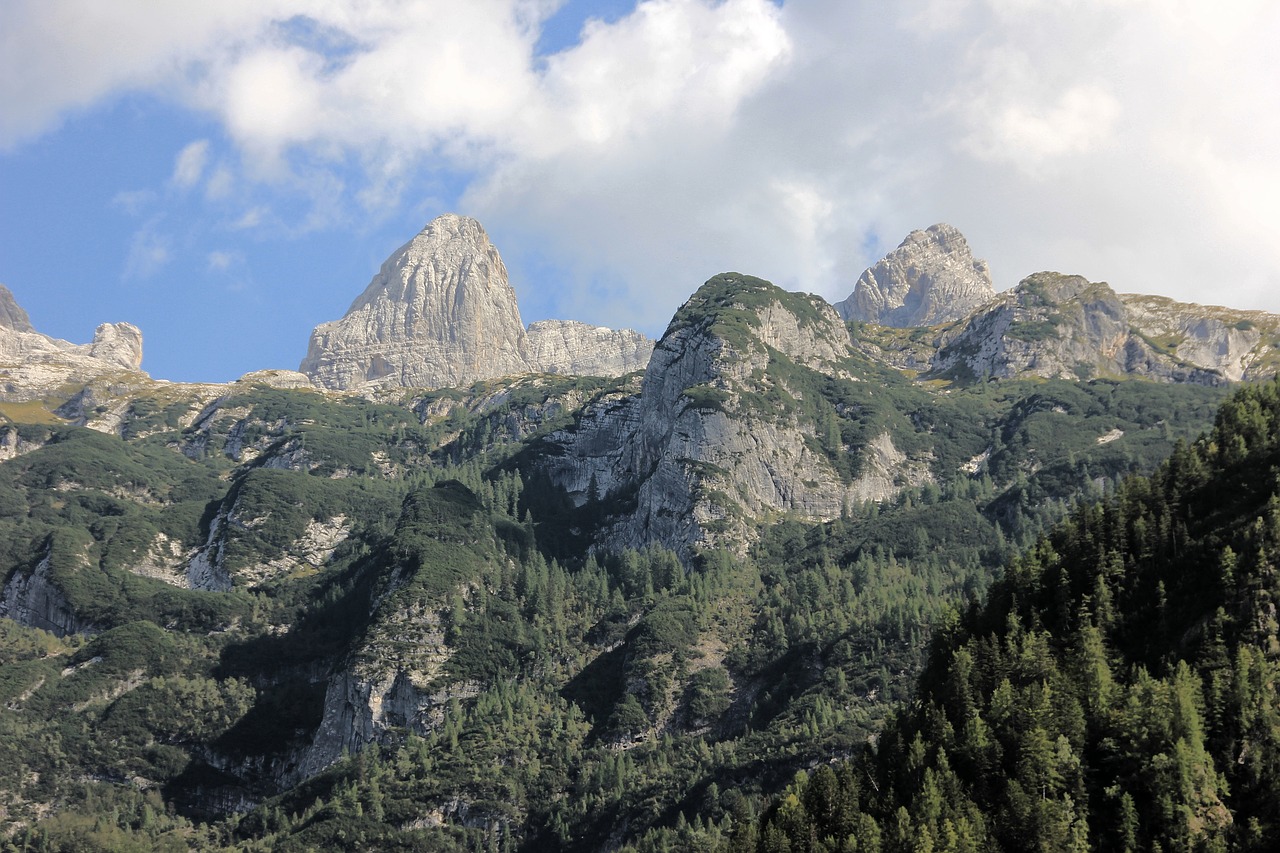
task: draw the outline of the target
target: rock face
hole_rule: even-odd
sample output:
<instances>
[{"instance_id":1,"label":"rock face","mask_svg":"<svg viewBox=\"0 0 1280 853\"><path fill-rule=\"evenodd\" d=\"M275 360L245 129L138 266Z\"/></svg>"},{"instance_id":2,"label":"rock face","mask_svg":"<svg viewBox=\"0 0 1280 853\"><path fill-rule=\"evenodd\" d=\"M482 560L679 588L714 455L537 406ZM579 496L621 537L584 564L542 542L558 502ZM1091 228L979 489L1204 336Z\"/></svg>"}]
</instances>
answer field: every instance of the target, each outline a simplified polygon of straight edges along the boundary
<instances>
[{"instance_id":1,"label":"rock face","mask_svg":"<svg viewBox=\"0 0 1280 853\"><path fill-rule=\"evenodd\" d=\"M4 329L19 332L34 332L26 311L19 306L11 291L5 285L0 285L0 329Z\"/></svg>"},{"instance_id":2,"label":"rock face","mask_svg":"<svg viewBox=\"0 0 1280 853\"><path fill-rule=\"evenodd\" d=\"M973 257L967 242L958 230L948 224L937 224L925 230L914 231L894 250L862 274L850 296L835 306L843 318L901 328L929 326L962 318L994 297L995 293L987 262Z\"/></svg>"},{"instance_id":3,"label":"rock face","mask_svg":"<svg viewBox=\"0 0 1280 853\"><path fill-rule=\"evenodd\" d=\"M548 320L531 323L527 330L527 350L531 368L537 372L556 374L618 376L645 368L654 349L654 341L633 330L616 330L573 321Z\"/></svg>"},{"instance_id":4,"label":"rock face","mask_svg":"<svg viewBox=\"0 0 1280 853\"><path fill-rule=\"evenodd\" d=\"M1151 346L1176 360L1215 371L1230 381L1249 381L1274 377L1280 365L1280 315L1257 311L1244 311L1216 306L1203 306L1178 302L1159 296L1126 294L1119 296L1125 305L1130 323Z\"/></svg>"},{"instance_id":5,"label":"rock face","mask_svg":"<svg viewBox=\"0 0 1280 853\"><path fill-rule=\"evenodd\" d=\"M602 330L576 323L541 324L526 333L505 266L481 225L473 219L448 213L435 219L416 237L392 255L341 320L319 325L312 333L307 355L299 369L318 386L341 390L375 386L427 387L464 387L479 380L529 372L586 373L615 376L643 366L647 340L636 333Z\"/></svg>"},{"instance_id":6,"label":"rock face","mask_svg":"<svg viewBox=\"0 0 1280 853\"><path fill-rule=\"evenodd\" d=\"M699 547L751 541L754 520L782 511L813 520L838 517L849 501L877 500L932 479L928 467L897 452L887 434L864 448L848 448L867 461L859 477L843 476L814 436L819 432L820 403L810 398L811 407L798 402L817 395L812 379L821 376L849 376L845 365L851 351L848 332L835 311L819 298L785 292L759 279L732 273L713 278L682 307L655 349L638 394L604 396L586 408L576 424L548 439L557 449L544 459L548 474L580 505L595 499L616 503L620 509L599 538L613 550L660 544L688 559Z\"/></svg>"},{"instance_id":7,"label":"rock face","mask_svg":"<svg viewBox=\"0 0 1280 853\"><path fill-rule=\"evenodd\" d=\"M44 335L34 330L27 315L7 288L0 286L0 401L23 402L39 399L51 392L69 385L84 385L105 377L128 382L148 379L140 370L142 359L142 334L136 326L128 323L103 324L98 327L90 344L78 345Z\"/></svg>"},{"instance_id":8,"label":"rock face","mask_svg":"<svg viewBox=\"0 0 1280 853\"><path fill-rule=\"evenodd\" d=\"M374 382L411 387L448 387L468 385L482 378L525 372L527 367L523 326L503 262L481 226L475 220L450 214L439 217L390 257L341 320L318 326L312 334L308 353L299 370L326 388L347 389Z\"/></svg>"},{"instance_id":9,"label":"rock face","mask_svg":"<svg viewBox=\"0 0 1280 853\"><path fill-rule=\"evenodd\" d=\"M1280 317L1259 312L1242 312L1178 303L1158 297L1117 295L1108 285L1057 273L1035 273L963 322L940 332L930 370L933 374L1003 378L1026 375L1075 379L1136 376L1164 381L1216 384L1275 375L1277 364L1275 342L1280 329Z\"/></svg>"},{"instance_id":10,"label":"rock face","mask_svg":"<svg viewBox=\"0 0 1280 853\"><path fill-rule=\"evenodd\" d=\"M0 615L25 625L49 631L59 636L65 636L75 633L92 633L96 629L77 616L60 589L52 581L50 575L50 556L46 555L28 575L18 571L12 574L0 592Z\"/></svg>"}]
</instances>

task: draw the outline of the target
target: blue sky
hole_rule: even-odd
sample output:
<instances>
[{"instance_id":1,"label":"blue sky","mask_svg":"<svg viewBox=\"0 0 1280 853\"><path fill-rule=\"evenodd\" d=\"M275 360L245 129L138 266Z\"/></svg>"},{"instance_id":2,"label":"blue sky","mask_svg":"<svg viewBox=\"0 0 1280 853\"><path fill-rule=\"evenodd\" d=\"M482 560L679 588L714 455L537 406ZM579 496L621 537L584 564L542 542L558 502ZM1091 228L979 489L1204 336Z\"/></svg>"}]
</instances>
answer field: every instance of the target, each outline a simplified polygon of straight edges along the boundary
<instances>
[{"instance_id":1,"label":"blue sky","mask_svg":"<svg viewBox=\"0 0 1280 853\"><path fill-rule=\"evenodd\" d=\"M1049 0L907 0L892 4L835 0L600 0L481 0L458 2L235 0L195 6L123 0L106 7L83 0L12 0L0 25L0 276L44 333L84 343L99 322L127 320L144 330L144 367L157 379L225 382L253 369L297 367L313 325L339 317L388 255L440 212L456 211L480 218L507 262L526 322L555 316L660 333L671 313L704 279L729 268L760 275L787 287L843 299L862 269L913 229L949 220L991 264L999 288L1043 268L1078 273L1125 290L1280 312L1280 62L1274 57L1280 14L1273 3L1242 0L1227 7L1156 0L1082 0L1068 9Z\"/></svg>"}]
</instances>

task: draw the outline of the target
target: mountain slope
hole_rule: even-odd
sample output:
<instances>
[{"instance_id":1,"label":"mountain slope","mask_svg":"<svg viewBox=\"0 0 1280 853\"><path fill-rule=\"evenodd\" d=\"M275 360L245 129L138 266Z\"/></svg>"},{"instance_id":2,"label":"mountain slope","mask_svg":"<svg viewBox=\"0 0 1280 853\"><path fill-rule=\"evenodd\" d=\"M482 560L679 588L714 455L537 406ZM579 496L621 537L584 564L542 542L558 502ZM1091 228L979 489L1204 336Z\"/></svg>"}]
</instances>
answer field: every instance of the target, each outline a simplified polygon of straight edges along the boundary
<instances>
[{"instance_id":1,"label":"mountain slope","mask_svg":"<svg viewBox=\"0 0 1280 853\"><path fill-rule=\"evenodd\" d=\"M986 594L1004 561L1082 498L1106 493L1128 472L1145 471L1210 425L1227 389L1187 383L1013 376L986 383L922 379L869 355L868 334L935 337L950 327L903 331L842 322L829 305L736 273L710 280L675 316L647 372L612 378L531 373L427 391L364 384L360 393L319 391L294 372L261 372L226 386L111 381L65 386L19 411L45 422L0 424L0 609L0 712L0 823L17 845L73 850L112 846L265 849L385 848L570 850L711 848L753 821L799 769L857 755L902 701L927 661L928 637L950 609ZM555 325L550 335L589 341L601 331Z\"/></svg>"},{"instance_id":2,"label":"mountain slope","mask_svg":"<svg viewBox=\"0 0 1280 853\"><path fill-rule=\"evenodd\" d=\"M1280 367L1280 315L1186 304L1158 297L1116 294L1107 284L1047 271L1032 275L957 321L926 328L903 330L858 323L854 335L859 348L873 358L929 376L963 382L1035 376L1049 378L1137 377L1164 382L1225 385L1229 382L1270 378Z\"/></svg>"},{"instance_id":3,"label":"mountain slope","mask_svg":"<svg viewBox=\"0 0 1280 853\"><path fill-rule=\"evenodd\" d=\"M826 767L800 782L756 836L740 835L739 849L837 849L847 836L860 845L893 851L927 843L938 849L1274 849L1280 841L1280 699L1275 689L1280 633L1274 610L1280 583L1274 556L1280 546L1280 383L1245 388L1221 408L1214 431L1191 447L1182 446L1151 480L1132 479L1104 503L1083 507L1046 539L1011 565L984 607L973 610L936 642L932 662L920 682L918 700L885 732L874 754L838 773Z\"/></svg>"}]
</instances>

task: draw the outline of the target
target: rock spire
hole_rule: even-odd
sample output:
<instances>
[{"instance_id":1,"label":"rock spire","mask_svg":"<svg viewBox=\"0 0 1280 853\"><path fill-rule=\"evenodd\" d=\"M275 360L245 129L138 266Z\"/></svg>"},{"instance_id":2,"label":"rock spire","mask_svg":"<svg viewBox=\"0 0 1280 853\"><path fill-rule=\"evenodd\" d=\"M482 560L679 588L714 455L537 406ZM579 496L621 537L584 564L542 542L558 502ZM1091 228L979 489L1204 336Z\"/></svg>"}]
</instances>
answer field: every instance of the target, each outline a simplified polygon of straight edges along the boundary
<instances>
[{"instance_id":1,"label":"rock spire","mask_svg":"<svg viewBox=\"0 0 1280 853\"><path fill-rule=\"evenodd\" d=\"M466 386L480 380L527 372L578 373L617 375L644 367L654 344L638 332L609 330L566 321L547 321L525 330L504 262L478 220L446 213L429 223L420 234L396 251L340 320L321 324L312 333L307 354L299 369L320 386L335 389L387 386L430 388Z\"/></svg>"}]
</instances>

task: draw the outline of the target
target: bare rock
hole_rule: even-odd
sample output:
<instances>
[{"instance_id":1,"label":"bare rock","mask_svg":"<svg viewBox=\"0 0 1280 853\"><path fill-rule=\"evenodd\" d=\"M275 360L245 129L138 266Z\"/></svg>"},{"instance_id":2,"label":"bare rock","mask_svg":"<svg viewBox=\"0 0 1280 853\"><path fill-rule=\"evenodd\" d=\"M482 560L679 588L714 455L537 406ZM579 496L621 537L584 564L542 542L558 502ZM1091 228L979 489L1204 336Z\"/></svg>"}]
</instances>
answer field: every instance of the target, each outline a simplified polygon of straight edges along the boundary
<instances>
[{"instance_id":1,"label":"bare rock","mask_svg":"<svg viewBox=\"0 0 1280 853\"><path fill-rule=\"evenodd\" d=\"M142 334L139 328L129 323L118 323L114 324L102 324L96 329L93 341L89 346L88 356L120 367L126 370L136 371L140 369L143 357Z\"/></svg>"},{"instance_id":2,"label":"bare rock","mask_svg":"<svg viewBox=\"0 0 1280 853\"><path fill-rule=\"evenodd\" d=\"M318 385L332 389L349 389L372 383L426 388L466 386L480 379L526 372L525 332L504 263L479 222L473 219L448 213L436 219L390 257L341 320L320 325L313 331L307 355L299 369Z\"/></svg>"},{"instance_id":3,"label":"bare rock","mask_svg":"<svg viewBox=\"0 0 1280 853\"><path fill-rule=\"evenodd\" d=\"M92 343L79 345L41 334L33 329L27 315L6 288L0 285L0 400L7 402L27 402L61 394L66 387L106 381L134 385L150 381L140 370L142 359L142 334L136 326L128 323L103 324L98 327Z\"/></svg>"},{"instance_id":4,"label":"bare rock","mask_svg":"<svg viewBox=\"0 0 1280 853\"><path fill-rule=\"evenodd\" d=\"M11 291L6 286L0 285L0 329L6 329L19 332L34 332L27 312L19 306Z\"/></svg>"},{"instance_id":5,"label":"bare rock","mask_svg":"<svg viewBox=\"0 0 1280 853\"><path fill-rule=\"evenodd\" d=\"M1276 347L1280 337L1280 316L1179 303L1157 296L1119 296L1107 284L1052 272L1034 273L963 322L940 331L931 369L934 375L983 378L1030 376L1072 379L1138 377L1164 381L1214 385L1275 375L1280 364Z\"/></svg>"},{"instance_id":6,"label":"bare rock","mask_svg":"<svg viewBox=\"0 0 1280 853\"><path fill-rule=\"evenodd\" d=\"M533 323L527 328L527 350L531 369L543 373L616 377L645 368L653 351L654 342L643 334L630 330L618 330L567 320L547 320Z\"/></svg>"},{"instance_id":7,"label":"bare rock","mask_svg":"<svg viewBox=\"0 0 1280 853\"><path fill-rule=\"evenodd\" d=\"M862 274L849 297L835 306L845 319L902 328L933 325L961 318L993 298L995 294L987 262L973 257L967 242L958 230L948 224L937 224L925 230L914 231L894 250Z\"/></svg>"},{"instance_id":8,"label":"bare rock","mask_svg":"<svg viewBox=\"0 0 1280 853\"><path fill-rule=\"evenodd\" d=\"M245 384L257 384L284 390L309 390L315 387L310 378L305 374L297 371L274 369L252 371L240 377L237 382Z\"/></svg>"},{"instance_id":9,"label":"bare rock","mask_svg":"<svg viewBox=\"0 0 1280 853\"><path fill-rule=\"evenodd\" d=\"M626 506L626 510L608 521L598 539L612 550L660 544L688 559L701 548L719 546L741 549L753 539L756 521L783 512L818 521L836 518L853 502L882 499L932 479L926 460L908 460L885 434L864 448L847 448L866 457L863 476L849 482L813 438L821 426L801 408L775 403L807 392L787 385L798 372L844 377L852 346L848 330L832 307L816 297L787 292L752 277L731 273L713 278L682 307L654 351L638 394L615 393L598 398L584 409L573 426L548 436L555 449L543 461L547 473L579 506L595 499Z\"/></svg>"},{"instance_id":10,"label":"bare rock","mask_svg":"<svg viewBox=\"0 0 1280 853\"><path fill-rule=\"evenodd\" d=\"M392 255L342 319L318 326L312 334L307 355L299 369L319 387L338 390L402 387L436 388L465 387L477 381L530 372L616 376L644 367L653 343L637 332L611 330L568 321L546 321L525 330L505 265L478 221L449 213L432 221L420 234Z\"/></svg>"}]
</instances>

